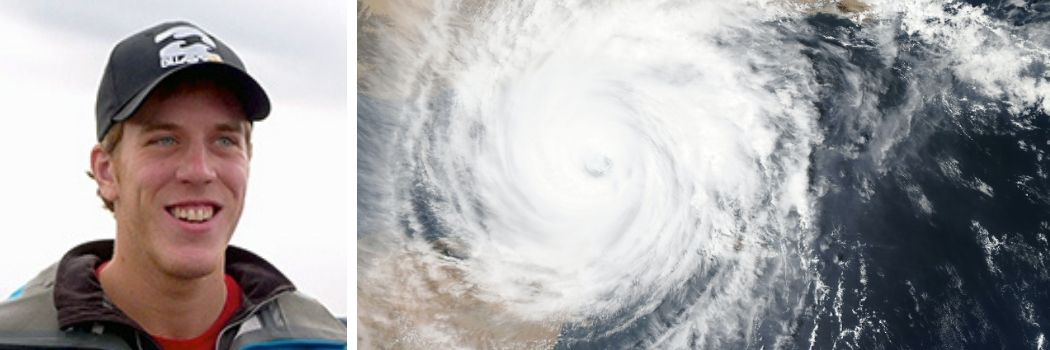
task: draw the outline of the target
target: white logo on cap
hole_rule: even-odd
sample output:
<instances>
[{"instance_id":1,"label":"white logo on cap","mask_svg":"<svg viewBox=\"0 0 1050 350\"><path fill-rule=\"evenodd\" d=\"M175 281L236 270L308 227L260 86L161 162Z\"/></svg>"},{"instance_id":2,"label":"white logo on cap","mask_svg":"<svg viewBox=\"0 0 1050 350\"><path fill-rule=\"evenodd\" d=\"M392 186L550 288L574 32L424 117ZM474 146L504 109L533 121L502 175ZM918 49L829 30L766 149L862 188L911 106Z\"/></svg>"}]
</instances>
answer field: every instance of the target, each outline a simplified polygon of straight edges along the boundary
<instances>
[{"instance_id":1,"label":"white logo on cap","mask_svg":"<svg viewBox=\"0 0 1050 350\"><path fill-rule=\"evenodd\" d=\"M190 26L175 26L159 34L155 38L155 42L159 43L170 38L181 39L194 36L199 38L200 42L187 45L185 40L176 40L169 43L159 50L160 62L161 68L166 68L172 66L186 64L192 64L202 62L222 62L221 56L212 52L216 45L212 38L198 29Z\"/></svg>"}]
</instances>

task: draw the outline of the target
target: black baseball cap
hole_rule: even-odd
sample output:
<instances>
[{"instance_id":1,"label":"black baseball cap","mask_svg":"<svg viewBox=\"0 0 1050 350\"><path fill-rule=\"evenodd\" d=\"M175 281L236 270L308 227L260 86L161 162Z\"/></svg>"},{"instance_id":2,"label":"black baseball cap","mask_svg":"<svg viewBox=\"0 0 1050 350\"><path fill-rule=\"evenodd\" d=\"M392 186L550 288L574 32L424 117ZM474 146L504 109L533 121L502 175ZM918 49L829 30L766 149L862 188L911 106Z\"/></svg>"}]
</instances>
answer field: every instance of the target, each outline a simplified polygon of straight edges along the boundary
<instances>
[{"instance_id":1,"label":"black baseball cap","mask_svg":"<svg viewBox=\"0 0 1050 350\"><path fill-rule=\"evenodd\" d=\"M269 98L263 89L247 72L243 63L230 47L195 25L184 21L175 21L160 24L134 34L118 43L112 50L99 87L96 104L97 137L100 142L112 126L131 117L155 88L165 81L177 75L192 74L203 78L220 80L230 86L234 95L240 100L249 121L266 119L270 111Z\"/></svg>"}]
</instances>

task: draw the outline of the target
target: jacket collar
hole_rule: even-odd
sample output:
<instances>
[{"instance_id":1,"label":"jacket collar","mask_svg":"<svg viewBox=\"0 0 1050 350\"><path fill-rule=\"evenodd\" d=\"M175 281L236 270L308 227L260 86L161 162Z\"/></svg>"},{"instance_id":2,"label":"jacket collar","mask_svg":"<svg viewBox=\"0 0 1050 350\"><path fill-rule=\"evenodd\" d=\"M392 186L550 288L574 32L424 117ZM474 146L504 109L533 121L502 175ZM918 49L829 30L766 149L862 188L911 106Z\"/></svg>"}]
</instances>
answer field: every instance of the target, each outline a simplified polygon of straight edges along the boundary
<instances>
[{"instance_id":1,"label":"jacket collar","mask_svg":"<svg viewBox=\"0 0 1050 350\"><path fill-rule=\"evenodd\" d=\"M81 244L65 254L59 263L56 273L54 291L54 303L57 310L59 325L62 329L98 322L110 322L122 324L141 330L140 326L128 317L107 299L94 270L102 263L111 259L114 245L114 240L101 240ZM233 246L228 246L226 252L226 262L225 271L242 287L244 299L241 308L232 319L237 319L257 305L271 299L278 294L295 290L294 285L270 263L250 252Z\"/></svg>"}]
</instances>

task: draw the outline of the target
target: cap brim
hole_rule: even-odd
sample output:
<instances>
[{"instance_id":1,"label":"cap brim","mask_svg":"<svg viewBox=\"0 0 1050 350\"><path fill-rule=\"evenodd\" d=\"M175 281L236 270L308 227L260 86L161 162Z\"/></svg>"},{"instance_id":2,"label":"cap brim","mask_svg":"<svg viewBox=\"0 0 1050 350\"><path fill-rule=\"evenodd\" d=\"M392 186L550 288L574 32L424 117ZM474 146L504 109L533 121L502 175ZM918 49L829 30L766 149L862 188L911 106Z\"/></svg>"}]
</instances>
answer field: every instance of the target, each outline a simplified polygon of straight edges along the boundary
<instances>
[{"instance_id":1,"label":"cap brim","mask_svg":"<svg viewBox=\"0 0 1050 350\"><path fill-rule=\"evenodd\" d=\"M269 115L271 107L268 96L259 84L249 75L244 71L236 67L220 62L205 62L180 67L170 70L154 80L130 99L112 119L113 123L126 120L135 114L142 104L156 88L173 77L185 74L199 74L201 78L225 82L229 84L235 96L240 100L247 118L251 121L263 120Z\"/></svg>"}]
</instances>

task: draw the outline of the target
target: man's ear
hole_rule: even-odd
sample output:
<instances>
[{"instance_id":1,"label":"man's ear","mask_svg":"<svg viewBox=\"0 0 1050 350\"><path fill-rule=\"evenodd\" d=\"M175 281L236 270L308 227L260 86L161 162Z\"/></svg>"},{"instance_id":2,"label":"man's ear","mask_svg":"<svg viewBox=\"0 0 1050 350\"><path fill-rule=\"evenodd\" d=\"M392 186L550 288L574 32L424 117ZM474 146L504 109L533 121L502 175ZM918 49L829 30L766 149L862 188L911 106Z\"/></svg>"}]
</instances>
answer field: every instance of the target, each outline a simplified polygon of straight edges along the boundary
<instances>
[{"instance_id":1,"label":"man's ear","mask_svg":"<svg viewBox=\"0 0 1050 350\"><path fill-rule=\"evenodd\" d=\"M98 194L107 201L115 202L118 196L118 192L114 166L112 155L102 150L101 145L96 145L91 152L91 170L94 178L98 186Z\"/></svg>"}]
</instances>

